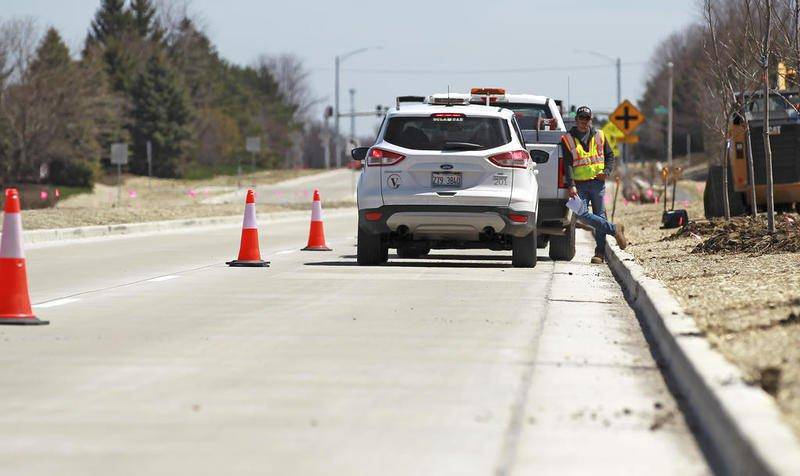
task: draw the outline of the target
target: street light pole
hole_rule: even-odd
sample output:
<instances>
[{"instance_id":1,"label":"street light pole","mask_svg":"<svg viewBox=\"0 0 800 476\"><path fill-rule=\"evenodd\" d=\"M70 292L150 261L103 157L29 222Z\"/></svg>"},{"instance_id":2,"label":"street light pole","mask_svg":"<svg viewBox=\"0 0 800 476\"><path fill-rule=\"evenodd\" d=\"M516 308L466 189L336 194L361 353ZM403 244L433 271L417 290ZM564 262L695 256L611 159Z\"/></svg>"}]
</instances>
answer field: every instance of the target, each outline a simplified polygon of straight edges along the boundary
<instances>
[{"instance_id":1,"label":"street light pole","mask_svg":"<svg viewBox=\"0 0 800 476\"><path fill-rule=\"evenodd\" d=\"M368 47L360 48L335 57L335 77L334 110L334 135L333 142L336 167L341 167L341 158L339 150L340 126L340 110L339 105L340 91L340 66L341 62L350 57L363 52L374 49L383 49L379 46L372 46Z\"/></svg>"},{"instance_id":2,"label":"street light pole","mask_svg":"<svg viewBox=\"0 0 800 476\"><path fill-rule=\"evenodd\" d=\"M621 104L621 58L617 57L619 58L616 58L616 64L617 84L617 104Z\"/></svg>"},{"instance_id":3,"label":"street light pole","mask_svg":"<svg viewBox=\"0 0 800 476\"><path fill-rule=\"evenodd\" d=\"M340 159L339 156L338 140L340 131L340 112L339 108L340 70L340 56L335 56L335 91L334 114L334 153L336 166L338 167Z\"/></svg>"},{"instance_id":4,"label":"street light pole","mask_svg":"<svg viewBox=\"0 0 800 476\"><path fill-rule=\"evenodd\" d=\"M667 145L667 158L668 166L671 168L673 164L673 88L673 74L674 66L672 62L668 62L668 116Z\"/></svg>"},{"instance_id":5,"label":"street light pole","mask_svg":"<svg viewBox=\"0 0 800 476\"><path fill-rule=\"evenodd\" d=\"M355 140L355 99L355 94L356 90L352 88L349 89L350 97L350 140L353 141Z\"/></svg>"}]
</instances>

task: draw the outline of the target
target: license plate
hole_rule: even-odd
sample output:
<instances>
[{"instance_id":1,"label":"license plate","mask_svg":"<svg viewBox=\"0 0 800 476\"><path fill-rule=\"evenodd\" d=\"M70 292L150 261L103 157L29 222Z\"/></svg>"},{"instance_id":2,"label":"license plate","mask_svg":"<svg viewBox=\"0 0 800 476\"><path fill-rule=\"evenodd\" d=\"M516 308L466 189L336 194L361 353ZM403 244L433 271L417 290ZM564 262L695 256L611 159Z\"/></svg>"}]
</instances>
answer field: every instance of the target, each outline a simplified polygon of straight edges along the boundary
<instances>
[{"instance_id":1,"label":"license plate","mask_svg":"<svg viewBox=\"0 0 800 476\"><path fill-rule=\"evenodd\" d=\"M462 174L459 172L432 172L431 183L433 187L460 187L462 184Z\"/></svg>"}]
</instances>

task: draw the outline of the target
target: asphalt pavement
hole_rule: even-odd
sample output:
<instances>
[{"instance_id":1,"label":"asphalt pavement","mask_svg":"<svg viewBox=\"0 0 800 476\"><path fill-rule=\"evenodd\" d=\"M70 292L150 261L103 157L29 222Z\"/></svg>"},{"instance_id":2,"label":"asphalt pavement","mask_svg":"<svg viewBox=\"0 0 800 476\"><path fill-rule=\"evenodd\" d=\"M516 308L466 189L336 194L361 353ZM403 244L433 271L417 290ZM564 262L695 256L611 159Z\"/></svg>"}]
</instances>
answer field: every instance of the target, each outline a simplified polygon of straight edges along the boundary
<instances>
[{"instance_id":1,"label":"asphalt pavement","mask_svg":"<svg viewBox=\"0 0 800 476\"><path fill-rule=\"evenodd\" d=\"M235 257L240 232L235 226L31 247L28 251L29 281L36 314L52 324L38 328L0 327L0 408L0 473L20 475L39 474L259 474L438 475L545 474L705 474L709 470L648 349L636 319L606 267L587 264L593 247L587 234L579 235L579 254L572 263L552 263L543 249L536 269L512 269L509 252L469 251L434 251L428 259L390 261L386 266L357 267L355 255L356 211L339 209L327 214L325 225L332 252L303 252L308 229L308 214L261 224L262 255L273 263L269 268L228 268L223 262Z\"/></svg>"}]
</instances>

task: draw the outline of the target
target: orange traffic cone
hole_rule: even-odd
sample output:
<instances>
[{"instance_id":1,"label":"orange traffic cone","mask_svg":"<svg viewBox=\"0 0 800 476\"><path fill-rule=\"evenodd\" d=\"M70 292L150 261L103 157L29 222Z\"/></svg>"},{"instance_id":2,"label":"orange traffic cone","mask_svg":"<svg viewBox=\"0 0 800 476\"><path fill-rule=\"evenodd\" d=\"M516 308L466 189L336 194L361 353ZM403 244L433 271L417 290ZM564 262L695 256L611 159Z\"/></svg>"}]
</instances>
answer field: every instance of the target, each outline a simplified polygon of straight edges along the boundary
<instances>
[{"instance_id":1,"label":"orange traffic cone","mask_svg":"<svg viewBox=\"0 0 800 476\"><path fill-rule=\"evenodd\" d=\"M255 192L250 188L247 193L244 215L239 254L237 259L226 263L230 266L241 267L265 267L269 266L269 262L261 260L259 247L258 228L256 220L255 201Z\"/></svg>"},{"instance_id":2,"label":"orange traffic cone","mask_svg":"<svg viewBox=\"0 0 800 476\"><path fill-rule=\"evenodd\" d=\"M312 212L309 235L307 246L302 250L309 251L331 251L332 249L326 245L322 214L322 208L320 198L319 190L314 190L312 206Z\"/></svg>"},{"instance_id":3,"label":"orange traffic cone","mask_svg":"<svg viewBox=\"0 0 800 476\"><path fill-rule=\"evenodd\" d=\"M22 243L22 234L21 211L19 195L17 189L6 189L2 235L0 242L0 324L13 325L38 325L49 324L49 322L40 320L32 313L28 289L25 258Z\"/></svg>"}]
</instances>

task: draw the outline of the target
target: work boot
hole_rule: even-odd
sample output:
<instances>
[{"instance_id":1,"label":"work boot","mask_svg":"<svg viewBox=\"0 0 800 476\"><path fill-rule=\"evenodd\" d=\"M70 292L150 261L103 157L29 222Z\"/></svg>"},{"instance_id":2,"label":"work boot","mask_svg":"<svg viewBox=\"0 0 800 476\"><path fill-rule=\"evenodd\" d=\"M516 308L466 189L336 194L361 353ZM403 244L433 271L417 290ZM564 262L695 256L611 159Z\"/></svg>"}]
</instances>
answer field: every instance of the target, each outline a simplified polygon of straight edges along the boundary
<instances>
[{"instance_id":1,"label":"work boot","mask_svg":"<svg viewBox=\"0 0 800 476\"><path fill-rule=\"evenodd\" d=\"M624 225L618 224L616 228L615 238L620 249L623 250L628 246L628 242L624 234Z\"/></svg>"},{"instance_id":2,"label":"work boot","mask_svg":"<svg viewBox=\"0 0 800 476\"><path fill-rule=\"evenodd\" d=\"M603 264L604 262L604 257L599 255L596 255L591 258L591 263L594 264Z\"/></svg>"}]
</instances>

